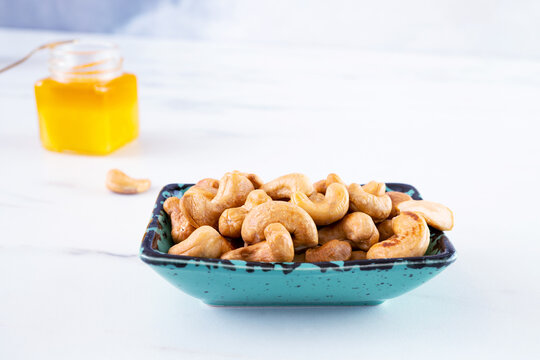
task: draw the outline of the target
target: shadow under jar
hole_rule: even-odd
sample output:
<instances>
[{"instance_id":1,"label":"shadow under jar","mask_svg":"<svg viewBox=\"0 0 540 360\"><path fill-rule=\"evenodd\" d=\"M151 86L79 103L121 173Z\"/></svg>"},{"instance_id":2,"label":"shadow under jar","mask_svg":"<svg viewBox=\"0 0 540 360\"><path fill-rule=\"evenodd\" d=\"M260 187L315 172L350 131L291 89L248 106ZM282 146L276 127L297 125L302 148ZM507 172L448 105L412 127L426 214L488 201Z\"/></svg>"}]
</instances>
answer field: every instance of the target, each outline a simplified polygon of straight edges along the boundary
<instances>
[{"instance_id":1,"label":"shadow under jar","mask_svg":"<svg viewBox=\"0 0 540 360\"><path fill-rule=\"evenodd\" d=\"M136 75L123 72L122 65L123 61L117 45L111 43L78 41L53 47L49 61L50 76L35 83L35 94L39 120L41 141L45 148L52 151L96 155L106 155L137 138L139 129Z\"/></svg>"}]
</instances>

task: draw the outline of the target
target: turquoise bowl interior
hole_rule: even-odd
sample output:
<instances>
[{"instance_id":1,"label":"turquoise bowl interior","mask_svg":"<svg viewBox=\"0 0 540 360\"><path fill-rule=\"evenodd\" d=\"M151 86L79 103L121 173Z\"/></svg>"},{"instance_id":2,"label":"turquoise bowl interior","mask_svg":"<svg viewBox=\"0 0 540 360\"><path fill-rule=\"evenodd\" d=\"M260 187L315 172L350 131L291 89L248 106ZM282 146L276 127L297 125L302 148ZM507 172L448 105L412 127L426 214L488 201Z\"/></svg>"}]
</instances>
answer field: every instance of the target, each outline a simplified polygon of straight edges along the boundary
<instances>
[{"instance_id":1,"label":"turquoise bowl interior","mask_svg":"<svg viewBox=\"0 0 540 360\"><path fill-rule=\"evenodd\" d=\"M169 184L161 190L153 209L152 216L143 238L140 250L140 258L169 282L184 292L210 305L225 306L312 306L377 305L388 299L397 297L421 285L441 272L456 259L455 249L443 232L431 228L431 241L425 256L405 258L312 263L267 263L223 260L171 255L166 253L172 244L170 219L163 209L163 203L166 198L173 196L181 197L193 184ZM419 192L411 185L396 183L387 183L387 191L399 191L407 193L415 199L421 199Z\"/></svg>"}]
</instances>

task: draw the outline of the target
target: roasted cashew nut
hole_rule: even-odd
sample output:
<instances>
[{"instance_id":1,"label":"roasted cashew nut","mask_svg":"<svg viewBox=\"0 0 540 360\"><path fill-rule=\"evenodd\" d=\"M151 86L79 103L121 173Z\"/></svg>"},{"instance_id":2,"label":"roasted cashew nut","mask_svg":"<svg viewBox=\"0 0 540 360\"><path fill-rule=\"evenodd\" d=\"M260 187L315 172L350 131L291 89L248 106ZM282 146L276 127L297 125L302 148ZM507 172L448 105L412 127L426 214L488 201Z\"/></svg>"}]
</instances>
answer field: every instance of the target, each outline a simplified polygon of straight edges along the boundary
<instances>
[{"instance_id":1,"label":"roasted cashew nut","mask_svg":"<svg viewBox=\"0 0 540 360\"><path fill-rule=\"evenodd\" d=\"M235 238L239 238L241 235L241 231L242 225L247 214L251 209L265 202L272 200L263 190L259 189L251 191L249 194L244 205L240 207L226 209L221 215L219 219L219 231L224 236Z\"/></svg>"},{"instance_id":2,"label":"roasted cashew nut","mask_svg":"<svg viewBox=\"0 0 540 360\"><path fill-rule=\"evenodd\" d=\"M316 192L313 193L313 194L309 196L309 199L313 202L321 202L325 200L325 194Z\"/></svg>"},{"instance_id":3,"label":"roasted cashew nut","mask_svg":"<svg viewBox=\"0 0 540 360\"><path fill-rule=\"evenodd\" d=\"M270 201L257 206L250 211L245 218L242 227L241 234L243 239L246 244L254 244L265 239L264 231L267 226L274 223L280 223L292 234L295 251L296 250L312 247L318 244L317 228L313 220L307 212L298 206L289 202L277 201Z\"/></svg>"},{"instance_id":4,"label":"roasted cashew nut","mask_svg":"<svg viewBox=\"0 0 540 360\"><path fill-rule=\"evenodd\" d=\"M211 178L206 178L197 182L193 187L203 188L215 194L216 194L219 188L219 180Z\"/></svg>"},{"instance_id":5,"label":"roasted cashew nut","mask_svg":"<svg viewBox=\"0 0 540 360\"><path fill-rule=\"evenodd\" d=\"M336 240L332 240L319 247L312 248L307 250L305 254L305 261L308 262L339 261L345 261L349 259L352 251L350 243L346 241Z\"/></svg>"},{"instance_id":6,"label":"roasted cashew nut","mask_svg":"<svg viewBox=\"0 0 540 360\"><path fill-rule=\"evenodd\" d=\"M397 206L402 202L412 200L411 196L405 193L401 192L396 192L392 191L387 193L390 198L391 198L392 204L392 209L390 213L389 218L393 218L399 214L399 209L398 211Z\"/></svg>"},{"instance_id":7,"label":"roasted cashew nut","mask_svg":"<svg viewBox=\"0 0 540 360\"><path fill-rule=\"evenodd\" d=\"M302 174L296 173L286 175L282 176L267 183L262 185L261 189L264 190L273 200L289 199L294 192L301 192L309 196L315 191L312 184L308 177Z\"/></svg>"},{"instance_id":8,"label":"roasted cashew nut","mask_svg":"<svg viewBox=\"0 0 540 360\"><path fill-rule=\"evenodd\" d=\"M301 192L294 192L291 197L291 202L297 205L306 211L313 219L316 225L327 225L336 222L345 216L349 208L349 196L347 188L343 185L338 183L333 183L328 187L324 199L319 201L313 201L305 194Z\"/></svg>"},{"instance_id":9,"label":"roasted cashew nut","mask_svg":"<svg viewBox=\"0 0 540 360\"><path fill-rule=\"evenodd\" d=\"M454 219L452 211L442 204L424 200L411 200L400 203L397 207L400 212L410 211L411 212L416 212L422 216L430 226L443 231L452 230L454 223Z\"/></svg>"},{"instance_id":10,"label":"roasted cashew nut","mask_svg":"<svg viewBox=\"0 0 540 360\"><path fill-rule=\"evenodd\" d=\"M430 237L429 229L426 222L423 217L413 212L403 212L392 220L392 225L395 235L384 241L378 243L374 245L368 250L366 258L369 259L394 258L423 256L428 248Z\"/></svg>"},{"instance_id":11,"label":"roasted cashew nut","mask_svg":"<svg viewBox=\"0 0 540 360\"><path fill-rule=\"evenodd\" d=\"M111 191L121 194L134 194L141 193L146 191L150 188L151 184L150 180L146 179L135 179L130 177L121 171L117 169L112 169L107 173L106 178L106 187Z\"/></svg>"},{"instance_id":12,"label":"roasted cashew nut","mask_svg":"<svg viewBox=\"0 0 540 360\"><path fill-rule=\"evenodd\" d=\"M233 250L233 248L229 242L224 238L213 228L209 226L201 226L195 230L187 239L173 246L169 249L168 253L174 255L180 255L209 258L220 258L223 253Z\"/></svg>"},{"instance_id":13,"label":"roasted cashew nut","mask_svg":"<svg viewBox=\"0 0 540 360\"><path fill-rule=\"evenodd\" d=\"M171 232L172 238L175 243L178 243L186 239L196 229L189 222L183 214L180 208L180 199L176 197L168 197L163 204L163 207L166 213L170 216L171 222Z\"/></svg>"},{"instance_id":14,"label":"roasted cashew nut","mask_svg":"<svg viewBox=\"0 0 540 360\"><path fill-rule=\"evenodd\" d=\"M325 194L328 186L329 186L334 183L338 183L347 186L347 185L338 175L334 173L330 173L325 180L321 180L313 184L314 188L314 190L318 193L320 193Z\"/></svg>"},{"instance_id":15,"label":"roasted cashew nut","mask_svg":"<svg viewBox=\"0 0 540 360\"><path fill-rule=\"evenodd\" d=\"M289 232L280 222L267 225L264 231L265 240L261 242L234 250L228 252L222 255L221 259L250 261L269 262L289 262L293 260L295 256L293 242Z\"/></svg>"},{"instance_id":16,"label":"roasted cashew nut","mask_svg":"<svg viewBox=\"0 0 540 360\"><path fill-rule=\"evenodd\" d=\"M317 193L324 194L326 191L326 181L327 180L323 179L313 183L314 190L316 194Z\"/></svg>"},{"instance_id":17,"label":"roasted cashew nut","mask_svg":"<svg viewBox=\"0 0 540 360\"><path fill-rule=\"evenodd\" d=\"M335 224L325 227L320 228L318 233L319 239L319 244L324 244L334 239L341 240L349 240L354 247L363 250L367 250L379 240L379 233L371 217L365 213L359 212L355 212L345 216L344 218Z\"/></svg>"},{"instance_id":18,"label":"roasted cashew nut","mask_svg":"<svg viewBox=\"0 0 540 360\"><path fill-rule=\"evenodd\" d=\"M238 207L244 204L249 193L253 190L253 186L250 180L242 175L231 173L226 173L219 182L219 187L215 196L208 189L195 186L189 189L182 197L180 203L180 207L190 224L196 227L208 225L218 229L218 221L221 214L227 208Z\"/></svg>"},{"instance_id":19,"label":"roasted cashew nut","mask_svg":"<svg viewBox=\"0 0 540 360\"><path fill-rule=\"evenodd\" d=\"M357 251L352 251L351 256L348 260L362 260L366 259L367 252L359 250Z\"/></svg>"},{"instance_id":20,"label":"roasted cashew nut","mask_svg":"<svg viewBox=\"0 0 540 360\"><path fill-rule=\"evenodd\" d=\"M387 239L394 235L393 229L392 226L392 221L393 220L389 219L381 222L382 223L377 224L377 228L379 233L379 241L382 241Z\"/></svg>"},{"instance_id":21,"label":"roasted cashew nut","mask_svg":"<svg viewBox=\"0 0 540 360\"><path fill-rule=\"evenodd\" d=\"M386 190L386 184L384 183L374 181L370 181L370 182L362 186L362 189L366 192L376 196L382 196L385 194Z\"/></svg>"},{"instance_id":22,"label":"roasted cashew nut","mask_svg":"<svg viewBox=\"0 0 540 360\"><path fill-rule=\"evenodd\" d=\"M258 175L250 173L241 172L237 170L235 170L231 173L234 173L242 175L247 177L252 183L255 189L259 189L264 183L260 177Z\"/></svg>"},{"instance_id":23,"label":"roasted cashew nut","mask_svg":"<svg viewBox=\"0 0 540 360\"><path fill-rule=\"evenodd\" d=\"M368 184L367 190L371 191L374 193L367 192L361 185L352 183L349 187L350 207L351 211L360 211L365 213L372 217L374 222L380 222L388 218L392 208L392 202L389 196L385 193L381 193L382 185L375 186L375 185ZM378 183L381 184L385 183Z\"/></svg>"},{"instance_id":24,"label":"roasted cashew nut","mask_svg":"<svg viewBox=\"0 0 540 360\"><path fill-rule=\"evenodd\" d=\"M294 259L293 257L293 262L306 262L305 257L305 253L300 253L302 254L295 254Z\"/></svg>"}]
</instances>

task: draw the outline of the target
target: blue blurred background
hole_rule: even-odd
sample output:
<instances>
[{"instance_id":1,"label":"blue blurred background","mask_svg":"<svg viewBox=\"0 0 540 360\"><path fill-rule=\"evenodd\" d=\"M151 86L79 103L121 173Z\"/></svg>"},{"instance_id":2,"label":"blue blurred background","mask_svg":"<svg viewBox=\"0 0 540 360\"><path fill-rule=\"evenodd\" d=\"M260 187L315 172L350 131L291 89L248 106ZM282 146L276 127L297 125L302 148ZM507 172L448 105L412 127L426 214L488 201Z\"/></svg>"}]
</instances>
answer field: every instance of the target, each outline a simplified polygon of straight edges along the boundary
<instances>
[{"instance_id":1,"label":"blue blurred background","mask_svg":"<svg viewBox=\"0 0 540 360\"><path fill-rule=\"evenodd\" d=\"M134 17L151 10L159 4L159 0L123 0L101 1L75 0L0 0L0 22L1 26L40 29L47 29L88 32L113 32Z\"/></svg>"},{"instance_id":2,"label":"blue blurred background","mask_svg":"<svg viewBox=\"0 0 540 360\"><path fill-rule=\"evenodd\" d=\"M0 26L21 28L129 34L141 36L156 36L192 39L300 44L306 45L315 44L359 47L363 49L438 53L462 55L540 58L540 1L530 0L513 1L507 0L440 0L436 1L416 0L403 1L397 0L363 1L343 0L255 0L118 0L98 1L74 0L0 0Z\"/></svg>"}]
</instances>

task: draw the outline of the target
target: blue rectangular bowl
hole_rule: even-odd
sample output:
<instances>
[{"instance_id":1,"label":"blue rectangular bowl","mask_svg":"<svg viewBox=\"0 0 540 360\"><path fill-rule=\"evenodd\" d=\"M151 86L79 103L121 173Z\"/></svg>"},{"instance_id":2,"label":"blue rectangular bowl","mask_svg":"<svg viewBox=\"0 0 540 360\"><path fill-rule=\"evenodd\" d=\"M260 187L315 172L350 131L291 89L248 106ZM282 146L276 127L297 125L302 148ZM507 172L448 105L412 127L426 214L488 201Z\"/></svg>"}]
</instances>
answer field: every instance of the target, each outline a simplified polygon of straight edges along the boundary
<instances>
[{"instance_id":1,"label":"blue rectangular bowl","mask_svg":"<svg viewBox=\"0 0 540 360\"><path fill-rule=\"evenodd\" d=\"M174 244L171 235L171 224L168 216L163 209L163 203L166 198L173 196L181 197L193 184L169 184L161 190L155 204L151 219L144 235L140 250L140 258L169 282L184 292L210 305L223 306L266 306L377 305L388 299L397 297L419 286L437 275L456 260L455 249L443 232L430 228L431 240L425 256L404 258L311 263L268 263L224 260L172 255L167 254L168 249ZM419 192L411 185L396 183L387 183L387 191L398 191L407 193L415 199L421 199Z\"/></svg>"}]
</instances>

